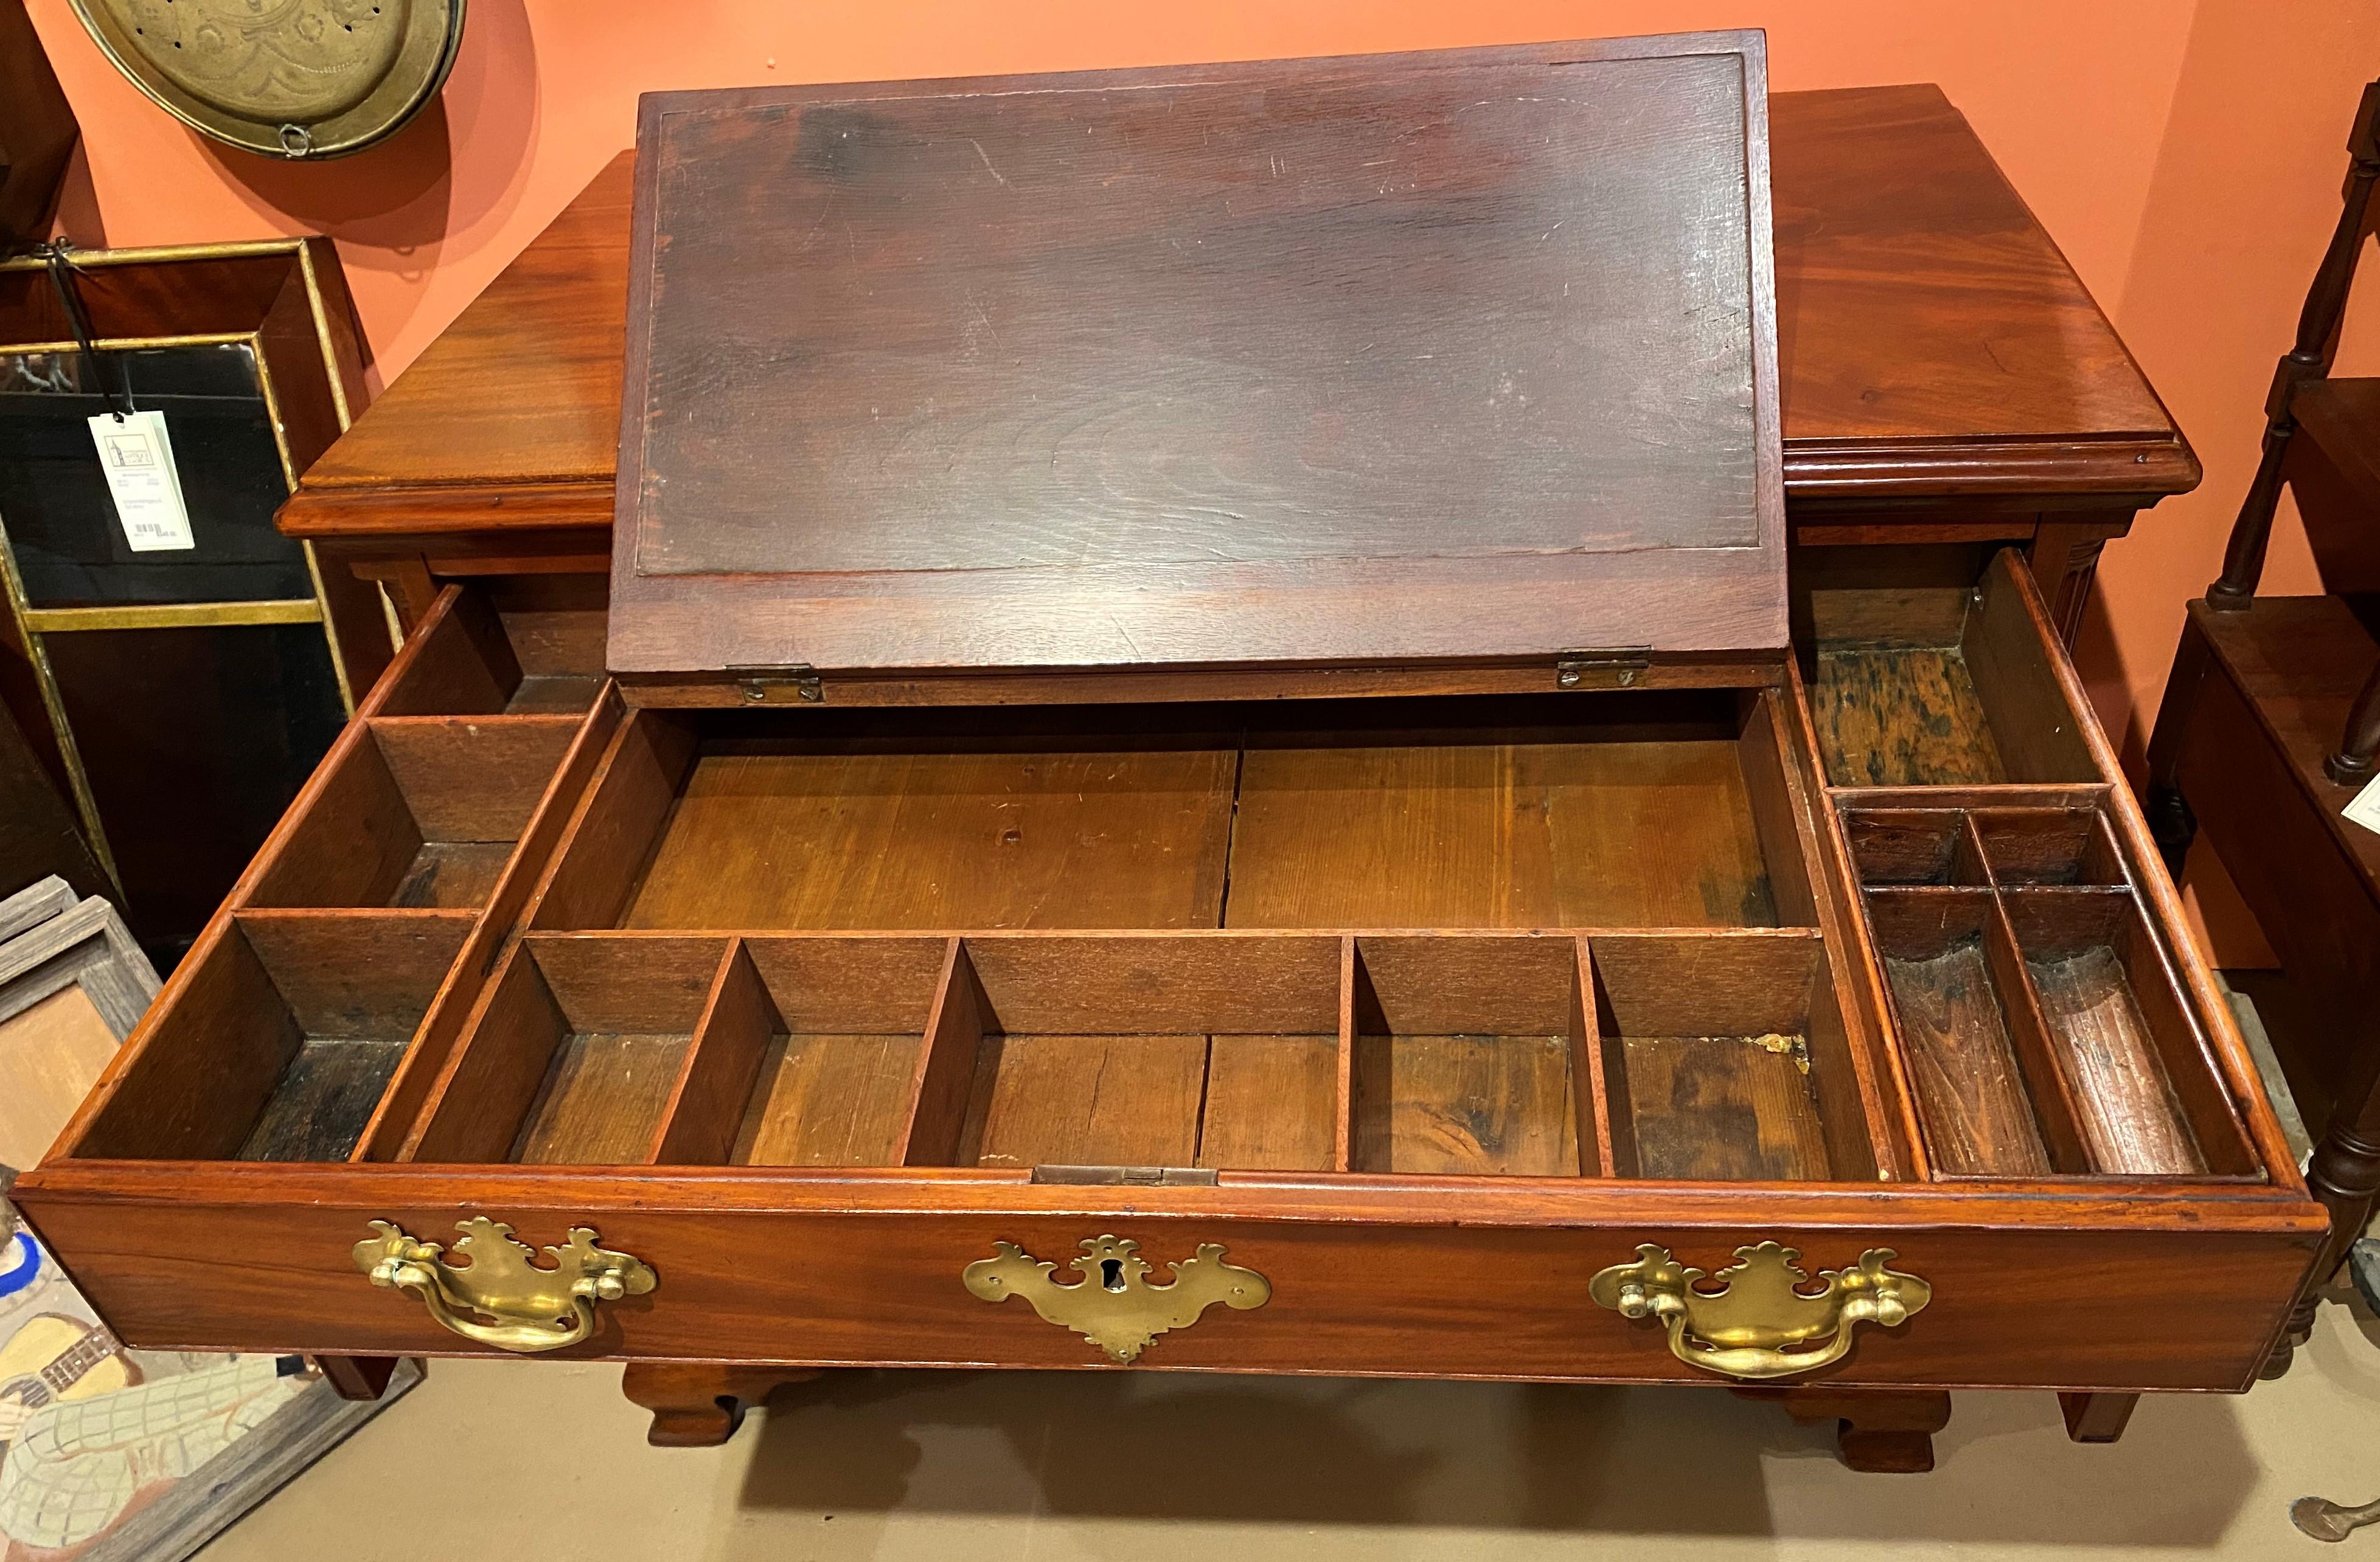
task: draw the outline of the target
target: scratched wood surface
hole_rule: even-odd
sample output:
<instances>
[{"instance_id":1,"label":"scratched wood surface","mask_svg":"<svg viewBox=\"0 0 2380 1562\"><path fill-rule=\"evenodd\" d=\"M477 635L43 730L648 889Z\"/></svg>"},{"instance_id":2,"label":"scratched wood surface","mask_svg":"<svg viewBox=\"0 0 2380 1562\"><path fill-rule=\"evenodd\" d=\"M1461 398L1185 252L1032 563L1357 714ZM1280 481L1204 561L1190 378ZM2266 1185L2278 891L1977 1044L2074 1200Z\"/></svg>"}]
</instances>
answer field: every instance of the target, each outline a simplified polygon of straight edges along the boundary
<instances>
[{"instance_id":1,"label":"scratched wood surface","mask_svg":"<svg viewBox=\"0 0 2380 1562\"><path fill-rule=\"evenodd\" d=\"M1782 644L1783 579L1763 48L1756 33L930 83L657 94L644 101L623 428L612 667L632 674L808 661L830 667L1080 664L1512 652L1582 644L1730 649Z\"/></svg>"}]
</instances>

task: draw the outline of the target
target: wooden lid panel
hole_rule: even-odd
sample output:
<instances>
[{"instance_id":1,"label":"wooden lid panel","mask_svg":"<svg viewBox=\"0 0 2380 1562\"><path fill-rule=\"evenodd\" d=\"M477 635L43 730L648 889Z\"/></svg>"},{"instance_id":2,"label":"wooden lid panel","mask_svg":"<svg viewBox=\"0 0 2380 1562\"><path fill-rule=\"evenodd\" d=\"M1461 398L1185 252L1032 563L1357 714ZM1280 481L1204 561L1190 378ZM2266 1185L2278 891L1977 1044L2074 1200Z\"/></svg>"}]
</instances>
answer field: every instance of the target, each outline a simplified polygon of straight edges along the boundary
<instances>
[{"instance_id":1,"label":"wooden lid panel","mask_svg":"<svg viewBox=\"0 0 2380 1562\"><path fill-rule=\"evenodd\" d=\"M613 669L663 674L802 663L826 668L1115 665L1512 655L1609 645L1679 651L1775 648L1786 639L1762 60L1756 33L951 82L658 95L645 100L614 576Z\"/></svg>"}]
</instances>

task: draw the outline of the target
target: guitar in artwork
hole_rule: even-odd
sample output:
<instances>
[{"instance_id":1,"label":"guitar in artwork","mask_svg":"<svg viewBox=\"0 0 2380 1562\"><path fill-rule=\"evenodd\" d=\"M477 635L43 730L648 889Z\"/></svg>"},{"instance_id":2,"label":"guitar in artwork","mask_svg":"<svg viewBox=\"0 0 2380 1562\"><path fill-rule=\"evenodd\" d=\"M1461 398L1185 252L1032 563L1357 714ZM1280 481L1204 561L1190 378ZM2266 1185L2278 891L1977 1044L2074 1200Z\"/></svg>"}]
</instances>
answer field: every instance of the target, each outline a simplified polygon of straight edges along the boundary
<instances>
[{"instance_id":1,"label":"guitar in artwork","mask_svg":"<svg viewBox=\"0 0 2380 1562\"><path fill-rule=\"evenodd\" d=\"M0 1402L15 1401L32 1411L56 1399L78 1399L129 1386L136 1377L121 1355L122 1346L105 1327L47 1313L24 1323L0 1348Z\"/></svg>"}]
</instances>

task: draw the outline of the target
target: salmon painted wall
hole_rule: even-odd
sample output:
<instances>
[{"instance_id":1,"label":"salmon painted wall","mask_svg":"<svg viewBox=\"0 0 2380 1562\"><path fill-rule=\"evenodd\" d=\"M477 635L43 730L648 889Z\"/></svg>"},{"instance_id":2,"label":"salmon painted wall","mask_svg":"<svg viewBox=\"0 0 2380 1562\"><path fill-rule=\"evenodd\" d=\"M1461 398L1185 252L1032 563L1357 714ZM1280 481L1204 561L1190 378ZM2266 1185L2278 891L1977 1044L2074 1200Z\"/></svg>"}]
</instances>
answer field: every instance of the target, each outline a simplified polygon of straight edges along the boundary
<instances>
[{"instance_id":1,"label":"salmon painted wall","mask_svg":"<svg viewBox=\"0 0 2380 1562\"><path fill-rule=\"evenodd\" d=\"M1432 47L1752 25L1768 30L1775 89L1936 80L1967 116L2125 336L2202 455L2208 480L2197 493L2162 504L2107 553L2078 660L2110 733L2137 759L2189 599L2216 573L2230 515L2255 459L2262 396L2336 212L2346 129L2361 82L2380 72L2380 9L2362 0L2003 0L1953 7L1888 0L1196 0L1156 7L1094 0L888 0L859 6L793 6L759 0L471 0L467 37L449 87L435 110L386 145L339 163L290 167L213 148L177 127L113 74L61 0L30 0L30 11L83 125L86 151L63 204L61 228L79 244L126 246L320 231L337 240L381 381L394 376L632 135L636 95L651 89L1022 71ZM2190 874L2221 959L2250 963L2264 951L2204 854ZM2317 589L2301 533L2284 522L2266 582L2277 592ZM2380 304L2350 318L2344 361L2366 373L2380 368Z\"/></svg>"}]
</instances>

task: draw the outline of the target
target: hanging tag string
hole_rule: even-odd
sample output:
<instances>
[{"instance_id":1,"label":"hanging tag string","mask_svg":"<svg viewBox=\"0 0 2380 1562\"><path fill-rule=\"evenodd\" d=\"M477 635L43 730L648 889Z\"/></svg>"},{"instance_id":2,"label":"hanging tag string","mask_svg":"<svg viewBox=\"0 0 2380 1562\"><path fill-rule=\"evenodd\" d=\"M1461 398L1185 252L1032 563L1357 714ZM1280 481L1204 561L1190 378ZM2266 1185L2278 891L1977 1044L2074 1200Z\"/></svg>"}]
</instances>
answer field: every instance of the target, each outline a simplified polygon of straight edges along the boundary
<instances>
[{"instance_id":1,"label":"hanging tag string","mask_svg":"<svg viewBox=\"0 0 2380 1562\"><path fill-rule=\"evenodd\" d=\"M80 297L68 257L71 245L64 239L34 248L44 260L90 378L98 394L114 404L111 409L119 420L130 416L135 410L128 381L115 382L108 373L105 360L95 345L89 319Z\"/></svg>"}]
</instances>

